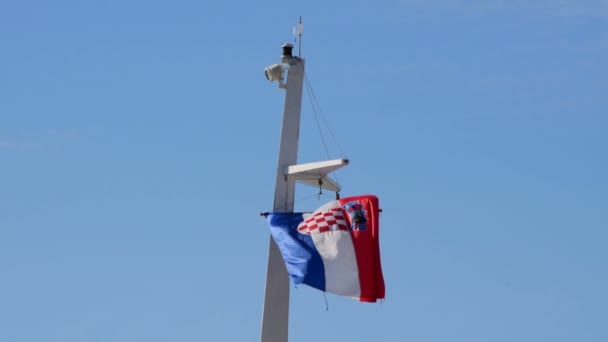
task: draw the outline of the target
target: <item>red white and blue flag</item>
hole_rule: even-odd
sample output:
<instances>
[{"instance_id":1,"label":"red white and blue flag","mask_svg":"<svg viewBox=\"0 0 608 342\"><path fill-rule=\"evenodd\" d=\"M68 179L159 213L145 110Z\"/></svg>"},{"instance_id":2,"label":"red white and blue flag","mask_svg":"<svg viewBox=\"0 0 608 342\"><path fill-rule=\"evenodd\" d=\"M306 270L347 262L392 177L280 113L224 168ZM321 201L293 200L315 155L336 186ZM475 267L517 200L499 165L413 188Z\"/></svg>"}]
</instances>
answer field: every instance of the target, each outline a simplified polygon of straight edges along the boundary
<instances>
[{"instance_id":1,"label":"red white and blue flag","mask_svg":"<svg viewBox=\"0 0 608 342\"><path fill-rule=\"evenodd\" d=\"M378 197L371 195L364 195L345 198L327 203L312 213L272 213L267 215L272 237L278 246L285 262L289 275L295 284L305 284L320 290L357 299L364 302L374 302L385 297L385 289L380 259L378 228L379 210Z\"/></svg>"}]
</instances>

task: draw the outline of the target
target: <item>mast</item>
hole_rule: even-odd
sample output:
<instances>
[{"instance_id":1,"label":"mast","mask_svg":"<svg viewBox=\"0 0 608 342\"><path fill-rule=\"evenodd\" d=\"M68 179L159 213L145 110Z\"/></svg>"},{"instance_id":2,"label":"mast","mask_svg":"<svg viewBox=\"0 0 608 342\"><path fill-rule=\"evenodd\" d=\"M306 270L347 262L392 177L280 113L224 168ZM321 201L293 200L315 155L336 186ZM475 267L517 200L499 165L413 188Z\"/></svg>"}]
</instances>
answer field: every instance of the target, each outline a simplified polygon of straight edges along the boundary
<instances>
[{"instance_id":1,"label":"mast","mask_svg":"<svg viewBox=\"0 0 608 342\"><path fill-rule=\"evenodd\" d=\"M292 55L293 45L284 43L281 64L274 64L265 70L266 78L271 81L278 80L280 89L284 89L286 93L280 142L279 155L276 178L273 211L278 212L294 212L295 178L287 176L286 171L289 167L296 164L297 159L301 106L304 72L304 60ZM288 342L289 291L290 281L281 255L274 241L270 238L261 334L261 342ZM284 84L284 73L287 69L287 80Z\"/></svg>"},{"instance_id":2,"label":"mast","mask_svg":"<svg viewBox=\"0 0 608 342\"><path fill-rule=\"evenodd\" d=\"M341 187L327 175L350 162L346 159L339 159L301 164L297 164L300 119L304 73L304 59L292 55L293 45L289 44L282 44L283 52L281 59L281 64L273 64L265 69L266 78L270 81L278 81L280 89L285 90L285 101L279 149L279 156L276 177L273 212L293 212L295 193L295 181L319 188L339 192ZM261 342L288 342L289 297L290 281L283 259L277 246L270 237L261 333Z\"/></svg>"}]
</instances>

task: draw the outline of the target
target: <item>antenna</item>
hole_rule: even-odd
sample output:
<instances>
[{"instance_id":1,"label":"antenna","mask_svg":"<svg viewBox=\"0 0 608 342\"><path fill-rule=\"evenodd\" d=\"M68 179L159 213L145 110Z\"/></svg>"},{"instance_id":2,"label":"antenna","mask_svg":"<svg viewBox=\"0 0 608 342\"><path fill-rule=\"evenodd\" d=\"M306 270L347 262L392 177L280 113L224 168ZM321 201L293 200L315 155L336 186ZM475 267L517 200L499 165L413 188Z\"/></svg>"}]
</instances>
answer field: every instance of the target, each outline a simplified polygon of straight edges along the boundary
<instances>
[{"instance_id":1,"label":"antenna","mask_svg":"<svg viewBox=\"0 0 608 342\"><path fill-rule=\"evenodd\" d=\"M298 29L294 25L293 29L294 41L298 41L299 45L298 46L298 57L300 57L302 56L301 51L301 46L302 34L303 28L302 17L300 16Z\"/></svg>"},{"instance_id":2,"label":"antenna","mask_svg":"<svg viewBox=\"0 0 608 342\"><path fill-rule=\"evenodd\" d=\"M303 27L302 18L300 15L299 22L298 33L299 37L298 42L299 40L298 52L298 56L301 57L302 55L301 51L302 39L302 35Z\"/></svg>"}]
</instances>

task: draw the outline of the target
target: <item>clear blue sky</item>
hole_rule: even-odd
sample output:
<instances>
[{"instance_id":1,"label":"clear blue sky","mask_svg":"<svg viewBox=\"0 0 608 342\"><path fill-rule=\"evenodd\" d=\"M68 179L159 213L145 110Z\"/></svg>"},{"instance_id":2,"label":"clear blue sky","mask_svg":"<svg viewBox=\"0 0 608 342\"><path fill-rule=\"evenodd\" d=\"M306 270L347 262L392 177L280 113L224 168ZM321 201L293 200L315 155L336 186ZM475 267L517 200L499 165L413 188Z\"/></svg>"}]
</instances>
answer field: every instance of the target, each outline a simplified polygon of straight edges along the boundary
<instances>
[{"instance_id":1,"label":"clear blue sky","mask_svg":"<svg viewBox=\"0 0 608 342\"><path fill-rule=\"evenodd\" d=\"M263 77L263 68L279 61L281 43L292 40L291 31L301 14L304 19L303 55L307 61L307 73L330 126L351 165L337 173L345 195L373 193L381 197L381 250L388 293L384 304L369 305L328 294L329 312L320 293L304 287L292 290L290 341L539 342L607 342L608 236L608 2L600 0L526 1L475 0L299 2L241 1L2 1L0 12L0 342L258 341L268 238L267 226L257 213L271 209L284 95ZM308 99L304 96L300 162L326 159ZM312 210L331 198L298 201L297 210ZM316 189L298 188L297 198L311 197ZM344 157L330 140L332 158Z\"/></svg>"}]
</instances>

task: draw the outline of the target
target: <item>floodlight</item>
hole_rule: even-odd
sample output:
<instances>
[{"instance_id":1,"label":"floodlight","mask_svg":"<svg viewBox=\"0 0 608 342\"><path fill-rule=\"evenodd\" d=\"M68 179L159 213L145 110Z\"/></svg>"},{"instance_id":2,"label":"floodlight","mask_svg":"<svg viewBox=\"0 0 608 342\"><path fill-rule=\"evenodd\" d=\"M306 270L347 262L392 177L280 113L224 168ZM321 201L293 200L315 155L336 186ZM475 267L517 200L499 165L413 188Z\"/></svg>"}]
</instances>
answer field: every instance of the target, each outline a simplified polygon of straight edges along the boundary
<instances>
[{"instance_id":1,"label":"floodlight","mask_svg":"<svg viewBox=\"0 0 608 342\"><path fill-rule=\"evenodd\" d=\"M283 75L284 69L282 65L278 64L273 64L265 69L265 75L268 80L272 82L273 81L277 80L281 83L283 79Z\"/></svg>"}]
</instances>

